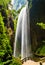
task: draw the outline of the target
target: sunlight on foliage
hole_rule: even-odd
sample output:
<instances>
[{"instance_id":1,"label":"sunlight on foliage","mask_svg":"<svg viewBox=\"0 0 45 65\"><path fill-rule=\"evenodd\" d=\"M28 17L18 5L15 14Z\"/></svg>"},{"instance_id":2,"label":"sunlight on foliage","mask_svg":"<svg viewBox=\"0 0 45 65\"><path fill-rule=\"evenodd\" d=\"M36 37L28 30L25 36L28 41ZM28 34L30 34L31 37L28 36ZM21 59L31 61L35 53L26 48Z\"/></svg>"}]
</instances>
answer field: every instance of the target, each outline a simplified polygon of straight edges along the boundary
<instances>
[{"instance_id":1,"label":"sunlight on foliage","mask_svg":"<svg viewBox=\"0 0 45 65\"><path fill-rule=\"evenodd\" d=\"M5 9L6 7L7 9L8 3L12 0L0 0L0 5L3 5Z\"/></svg>"},{"instance_id":2,"label":"sunlight on foliage","mask_svg":"<svg viewBox=\"0 0 45 65\"><path fill-rule=\"evenodd\" d=\"M45 29L45 23L41 22L42 23L40 23L35 24L39 26L43 29Z\"/></svg>"},{"instance_id":3,"label":"sunlight on foliage","mask_svg":"<svg viewBox=\"0 0 45 65\"><path fill-rule=\"evenodd\" d=\"M22 65L21 60L18 58L14 58L14 56L12 59L12 63L8 65L13 65L11 64L18 65Z\"/></svg>"},{"instance_id":4,"label":"sunlight on foliage","mask_svg":"<svg viewBox=\"0 0 45 65\"><path fill-rule=\"evenodd\" d=\"M0 8L1 6L0 11L0 65L22 65L21 61L17 58L12 58L12 54L13 50L12 51L13 45L12 47L14 40L12 40L12 38L16 30L17 21L19 12L18 12L15 10L11 10L11 12L8 8L8 4L10 3L10 0L0 0ZM14 32L14 33L13 34L13 32Z\"/></svg>"},{"instance_id":5,"label":"sunlight on foliage","mask_svg":"<svg viewBox=\"0 0 45 65\"><path fill-rule=\"evenodd\" d=\"M4 22L3 21L3 17L1 16L1 12L0 15L0 33L4 33L5 31Z\"/></svg>"}]
</instances>

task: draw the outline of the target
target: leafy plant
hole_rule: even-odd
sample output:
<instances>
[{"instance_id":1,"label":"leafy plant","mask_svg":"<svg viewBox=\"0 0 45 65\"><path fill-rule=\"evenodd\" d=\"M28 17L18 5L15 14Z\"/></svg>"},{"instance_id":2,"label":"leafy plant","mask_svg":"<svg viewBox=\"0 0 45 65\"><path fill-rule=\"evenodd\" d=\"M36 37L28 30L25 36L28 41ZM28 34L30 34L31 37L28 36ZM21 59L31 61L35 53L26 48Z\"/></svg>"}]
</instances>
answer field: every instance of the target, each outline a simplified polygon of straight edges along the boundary
<instances>
[{"instance_id":1,"label":"leafy plant","mask_svg":"<svg viewBox=\"0 0 45 65\"><path fill-rule=\"evenodd\" d=\"M45 29L45 23L42 22L40 23L35 24L41 27L41 29Z\"/></svg>"},{"instance_id":2,"label":"leafy plant","mask_svg":"<svg viewBox=\"0 0 45 65\"><path fill-rule=\"evenodd\" d=\"M4 27L3 17L1 16L1 12L0 15L0 56L1 60L3 60L5 56L5 59L9 56L8 55L12 54L12 51L10 43L10 39L7 33L6 32L5 25ZM7 57L6 56L7 53Z\"/></svg>"},{"instance_id":3,"label":"leafy plant","mask_svg":"<svg viewBox=\"0 0 45 65\"><path fill-rule=\"evenodd\" d=\"M0 9L0 65L22 65L22 63L21 62L20 59L12 57L12 46L11 46L11 41L10 40L11 40L11 36L9 36L8 32L11 33L11 31L12 29L10 27L9 28L7 28L8 26L7 24L8 24L8 21L10 26L10 22L12 23L12 21L14 22L14 31L16 31L16 25L17 25L18 14L20 13L15 11L10 11L10 10L9 11L7 7L8 7L8 4L9 4L10 0L0 0L1 9ZM11 17L13 16L14 17L13 19ZM12 21L9 21L10 20L10 17ZM7 23L7 24L6 23ZM12 26L12 25L11 26Z\"/></svg>"},{"instance_id":4,"label":"leafy plant","mask_svg":"<svg viewBox=\"0 0 45 65\"><path fill-rule=\"evenodd\" d=\"M0 33L4 33L5 31L4 22L3 21L3 17L1 16L1 12L0 15Z\"/></svg>"},{"instance_id":5,"label":"leafy plant","mask_svg":"<svg viewBox=\"0 0 45 65\"><path fill-rule=\"evenodd\" d=\"M4 6L4 8L7 8L8 5L11 0L0 0L0 5Z\"/></svg>"},{"instance_id":6,"label":"leafy plant","mask_svg":"<svg viewBox=\"0 0 45 65\"><path fill-rule=\"evenodd\" d=\"M12 57L12 63L8 65L22 65L21 60L18 58L16 58Z\"/></svg>"}]
</instances>

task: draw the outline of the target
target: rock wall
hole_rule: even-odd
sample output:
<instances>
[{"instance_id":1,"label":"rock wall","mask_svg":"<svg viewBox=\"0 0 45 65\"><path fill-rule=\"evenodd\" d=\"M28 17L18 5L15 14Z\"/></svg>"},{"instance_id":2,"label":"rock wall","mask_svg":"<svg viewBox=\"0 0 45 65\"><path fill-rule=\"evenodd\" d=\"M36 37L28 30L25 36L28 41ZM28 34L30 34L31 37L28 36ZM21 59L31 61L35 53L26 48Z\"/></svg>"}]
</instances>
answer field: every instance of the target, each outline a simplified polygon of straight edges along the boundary
<instances>
[{"instance_id":1,"label":"rock wall","mask_svg":"<svg viewBox=\"0 0 45 65\"><path fill-rule=\"evenodd\" d=\"M43 22L45 25L45 0L32 0L32 8L30 10L30 19L31 23L30 21L31 29L31 41L33 50L35 51L36 48L40 45L43 40L45 40L45 29L41 29L41 27L37 25L36 26L37 22L39 23Z\"/></svg>"}]
</instances>

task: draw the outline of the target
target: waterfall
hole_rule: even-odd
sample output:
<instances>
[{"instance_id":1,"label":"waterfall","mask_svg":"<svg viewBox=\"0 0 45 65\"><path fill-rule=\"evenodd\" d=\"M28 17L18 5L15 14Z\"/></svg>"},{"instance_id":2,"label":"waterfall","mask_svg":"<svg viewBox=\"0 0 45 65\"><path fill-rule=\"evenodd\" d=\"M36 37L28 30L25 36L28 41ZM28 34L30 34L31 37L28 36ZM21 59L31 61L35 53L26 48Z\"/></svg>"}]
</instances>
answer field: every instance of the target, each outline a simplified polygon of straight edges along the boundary
<instances>
[{"instance_id":1,"label":"waterfall","mask_svg":"<svg viewBox=\"0 0 45 65\"><path fill-rule=\"evenodd\" d=\"M14 4L14 0L11 0L11 4L13 5Z\"/></svg>"},{"instance_id":2,"label":"waterfall","mask_svg":"<svg viewBox=\"0 0 45 65\"><path fill-rule=\"evenodd\" d=\"M18 19L16 32L14 45L14 57L19 57L20 55L22 60L23 59L27 57L31 57L32 55L31 46L30 33L30 20L29 16L30 18L29 14L28 1L26 5L23 9L22 9L19 15L19 18Z\"/></svg>"}]
</instances>

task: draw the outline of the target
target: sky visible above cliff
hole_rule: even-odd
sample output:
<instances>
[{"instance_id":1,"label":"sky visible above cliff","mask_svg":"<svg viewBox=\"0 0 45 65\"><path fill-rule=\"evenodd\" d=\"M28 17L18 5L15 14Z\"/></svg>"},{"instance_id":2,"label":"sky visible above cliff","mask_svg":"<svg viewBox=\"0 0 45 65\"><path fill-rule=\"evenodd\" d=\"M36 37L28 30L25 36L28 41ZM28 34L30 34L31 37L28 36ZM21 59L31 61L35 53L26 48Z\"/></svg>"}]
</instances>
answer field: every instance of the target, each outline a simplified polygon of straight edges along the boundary
<instances>
[{"instance_id":1,"label":"sky visible above cliff","mask_svg":"<svg viewBox=\"0 0 45 65\"><path fill-rule=\"evenodd\" d=\"M22 6L26 4L26 0L12 0L12 2L11 2L13 5L13 9L16 9L17 10L21 8Z\"/></svg>"}]
</instances>

